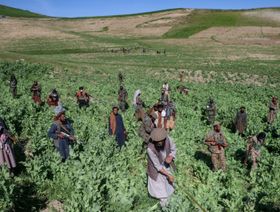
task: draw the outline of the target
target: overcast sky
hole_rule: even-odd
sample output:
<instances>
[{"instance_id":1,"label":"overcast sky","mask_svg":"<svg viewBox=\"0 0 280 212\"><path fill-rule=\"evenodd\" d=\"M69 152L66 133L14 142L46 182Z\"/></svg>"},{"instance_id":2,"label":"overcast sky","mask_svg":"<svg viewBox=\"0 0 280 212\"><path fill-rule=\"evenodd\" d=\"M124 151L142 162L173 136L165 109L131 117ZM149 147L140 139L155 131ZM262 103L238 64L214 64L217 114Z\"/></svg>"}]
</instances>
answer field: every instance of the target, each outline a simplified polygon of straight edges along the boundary
<instances>
[{"instance_id":1,"label":"overcast sky","mask_svg":"<svg viewBox=\"0 0 280 212\"><path fill-rule=\"evenodd\" d=\"M219 9L243 9L265 7L280 7L280 0L0 0L0 4L28 10L46 15L60 17L69 17L92 16L99 16L123 14L128 14L151 11L174 8L196 8Z\"/></svg>"}]
</instances>

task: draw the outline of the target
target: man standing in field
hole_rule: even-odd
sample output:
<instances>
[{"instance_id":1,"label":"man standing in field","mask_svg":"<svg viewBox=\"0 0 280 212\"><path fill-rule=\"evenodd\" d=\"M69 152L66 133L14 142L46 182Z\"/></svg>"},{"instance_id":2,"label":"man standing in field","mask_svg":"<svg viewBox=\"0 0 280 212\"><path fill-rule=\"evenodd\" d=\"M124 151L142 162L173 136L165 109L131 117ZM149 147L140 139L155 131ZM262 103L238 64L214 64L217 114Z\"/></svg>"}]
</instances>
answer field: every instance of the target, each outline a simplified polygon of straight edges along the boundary
<instances>
[{"instance_id":1,"label":"man standing in field","mask_svg":"<svg viewBox=\"0 0 280 212\"><path fill-rule=\"evenodd\" d=\"M53 139L54 143L55 146L58 151L59 152L63 163L69 156L69 146L70 142L75 141L74 132L74 131L70 122L67 118L66 120L65 111L60 104L59 107L58 105L55 109L55 116L54 121L50 128L48 132L48 137L52 139Z\"/></svg>"},{"instance_id":2,"label":"man standing in field","mask_svg":"<svg viewBox=\"0 0 280 212\"><path fill-rule=\"evenodd\" d=\"M12 177L13 175L13 170L16 166L16 164L13 150L11 140L5 125L0 123L0 167L6 165L8 168L11 175Z\"/></svg>"},{"instance_id":3,"label":"man standing in field","mask_svg":"<svg viewBox=\"0 0 280 212\"><path fill-rule=\"evenodd\" d=\"M53 89L51 93L50 93L48 97L47 102L49 106L58 106L59 104L59 97L58 93L56 89Z\"/></svg>"},{"instance_id":4,"label":"man standing in field","mask_svg":"<svg viewBox=\"0 0 280 212\"><path fill-rule=\"evenodd\" d=\"M30 89L33 94L32 98L34 102L35 103L39 105L43 104L42 103L41 98L41 87L37 81L34 81L33 85L32 85L31 89Z\"/></svg>"},{"instance_id":5,"label":"man standing in field","mask_svg":"<svg viewBox=\"0 0 280 212\"><path fill-rule=\"evenodd\" d=\"M273 96L271 102L269 104L269 110L267 120L268 124L272 124L275 120L277 115L278 109L278 104L277 97Z\"/></svg>"},{"instance_id":6,"label":"man standing in field","mask_svg":"<svg viewBox=\"0 0 280 212\"><path fill-rule=\"evenodd\" d=\"M252 169L255 169L257 166L257 160L260 156L260 151L261 147L265 141L266 135L263 131L256 136L253 136L249 137L247 143L246 156L244 162L245 165L247 165L247 162L250 155L251 158L253 163L252 165Z\"/></svg>"},{"instance_id":7,"label":"man standing in field","mask_svg":"<svg viewBox=\"0 0 280 212\"><path fill-rule=\"evenodd\" d=\"M156 128L160 128L167 129L167 124L166 111L164 109L164 105L160 103L159 105L158 103L157 109L156 113L155 111L157 117L155 121L155 124Z\"/></svg>"},{"instance_id":8,"label":"man standing in field","mask_svg":"<svg viewBox=\"0 0 280 212\"><path fill-rule=\"evenodd\" d=\"M208 103L206 107L207 120L208 124L212 124L214 123L217 111L217 110L214 100L211 98L210 98Z\"/></svg>"},{"instance_id":9,"label":"man standing in field","mask_svg":"<svg viewBox=\"0 0 280 212\"><path fill-rule=\"evenodd\" d=\"M246 130L247 124L247 114L245 110L245 108L243 105L241 108L240 106L240 111L238 112L237 113L234 121L235 129L238 131L239 135L244 136L244 131Z\"/></svg>"},{"instance_id":10,"label":"man standing in field","mask_svg":"<svg viewBox=\"0 0 280 212\"><path fill-rule=\"evenodd\" d=\"M85 88L81 86L80 88L79 86L79 91L77 91L75 97L76 95L77 103L79 104L79 108L86 107L90 106L89 105L89 103L91 95L90 95L83 89Z\"/></svg>"},{"instance_id":11,"label":"man standing in field","mask_svg":"<svg viewBox=\"0 0 280 212\"><path fill-rule=\"evenodd\" d=\"M156 117L157 117L155 113L151 113L149 116L147 113L145 113L144 118L139 128L139 132L138 133L141 138L142 136L143 142L143 149L147 147L148 143L149 143L150 135L152 131L155 127L154 120L155 122Z\"/></svg>"},{"instance_id":12,"label":"man standing in field","mask_svg":"<svg viewBox=\"0 0 280 212\"><path fill-rule=\"evenodd\" d=\"M125 145L126 135L126 130L124 126L123 120L121 115L118 113L119 109L117 106L114 106L110 115L109 122L109 135L115 136L115 138L117 142L118 147L120 147L120 148Z\"/></svg>"},{"instance_id":13,"label":"man standing in field","mask_svg":"<svg viewBox=\"0 0 280 212\"><path fill-rule=\"evenodd\" d=\"M213 170L216 171L221 168L224 172L226 169L226 161L225 157L224 148L228 146L227 142L223 133L221 129L221 126L219 122L215 122L213 126L213 130L210 131L206 137L204 143L208 146L208 150L209 150L211 154L211 158L213 166Z\"/></svg>"},{"instance_id":14,"label":"man standing in field","mask_svg":"<svg viewBox=\"0 0 280 212\"><path fill-rule=\"evenodd\" d=\"M128 104L127 102L128 94L125 88L121 85L119 90L118 93L118 98L119 106L122 112L125 112L127 108Z\"/></svg>"},{"instance_id":15,"label":"man standing in field","mask_svg":"<svg viewBox=\"0 0 280 212\"><path fill-rule=\"evenodd\" d=\"M171 173L171 167L175 170L175 166L174 161L176 154L176 148L175 144L171 139L171 138L167 136L167 132L163 129L158 128L153 130L150 137L150 141L147 148L148 160L147 175L148 173L148 190L150 195L155 198L160 200L161 207L165 207L168 203L168 200L174 191L174 177Z\"/></svg>"},{"instance_id":16,"label":"man standing in field","mask_svg":"<svg viewBox=\"0 0 280 212\"><path fill-rule=\"evenodd\" d=\"M16 98L17 94L17 80L14 74L12 74L10 80L10 90L12 94L13 98Z\"/></svg>"}]
</instances>

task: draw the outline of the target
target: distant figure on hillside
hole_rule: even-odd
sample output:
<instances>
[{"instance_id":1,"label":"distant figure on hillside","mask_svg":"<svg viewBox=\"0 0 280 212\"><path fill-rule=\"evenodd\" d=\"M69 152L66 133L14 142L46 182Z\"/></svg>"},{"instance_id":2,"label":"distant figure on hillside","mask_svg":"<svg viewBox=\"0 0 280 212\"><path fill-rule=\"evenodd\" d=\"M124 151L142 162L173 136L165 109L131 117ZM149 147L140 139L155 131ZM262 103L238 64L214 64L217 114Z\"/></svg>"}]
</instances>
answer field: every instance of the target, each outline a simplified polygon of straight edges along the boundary
<instances>
[{"instance_id":1,"label":"distant figure on hillside","mask_svg":"<svg viewBox=\"0 0 280 212\"><path fill-rule=\"evenodd\" d=\"M174 160L176 156L176 148L175 144L167 134L167 132L163 129L158 128L151 131L150 141L147 148L148 160L147 175L148 173L148 191L151 196L155 198L160 200L161 207L166 207L169 199L175 190L173 184L175 179L171 172L171 167L175 172L176 166L175 168Z\"/></svg>"},{"instance_id":2,"label":"distant figure on hillside","mask_svg":"<svg viewBox=\"0 0 280 212\"><path fill-rule=\"evenodd\" d=\"M13 98L16 98L17 94L17 80L14 74L12 74L10 78L10 90L12 94Z\"/></svg>"},{"instance_id":3,"label":"distant figure on hillside","mask_svg":"<svg viewBox=\"0 0 280 212\"><path fill-rule=\"evenodd\" d=\"M239 135L244 136L244 131L246 130L247 124L247 114L245 110L245 108L243 105L241 108L240 106L240 111L237 112L234 122L235 128L239 134Z\"/></svg>"},{"instance_id":4,"label":"distant figure on hillside","mask_svg":"<svg viewBox=\"0 0 280 212\"><path fill-rule=\"evenodd\" d=\"M216 171L221 168L224 172L226 169L226 162L224 150L228 145L225 137L221 129L221 126L219 122L215 122L213 126L213 130L209 132L205 139L205 141L204 143L208 146L208 150L209 150L211 154L211 158L213 166L213 170Z\"/></svg>"},{"instance_id":5,"label":"distant figure on hillside","mask_svg":"<svg viewBox=\"0 0 280 212\"><path fill-rule=\"evenodd\" d=\"M56 89L53 89L51 93L49 95L47 100L47 104L50 106L58 106L59 104L59 95Z\"/></svg>"},{"instance_id":6,"label":"distant figure on hillside","mask_svg":"<svg viewBox=\"0 0 280 212\"><path fill-rule=\"evenodd\" d=\"M128 107L127 98L128 100L128 94L125 88L123 88L125 87L121 85L119 90L118 93L118 98L119 106L122 112L125 112Z\"/></svg>"},{"instance_id":7,"label":"distant figure on hillside","mask_svg":"<svg viewBox=\"0 0 280 212\"><path fill-rule=\"evenodd\" d=\"M0 125L0 166L2 166L6 165L8 168L11 176L13 176L13 170L16 166L16 163L13 150L12 147L12 143L7 131L3 125L1 123Z\"/></svg>"},{"instance_id":8,"label":"distant figure on hillside","mask_svg":"<svg viewBox=\"0 0 280 212\"><path fill-rule=\"evenodd\" d=\"M211 98L210 98L208 103L206 107L206 111L207 119L208 124L212 124L214 123L217 111L217 110L214 100Z\"/></svg>"},{"instance_id":9,"label":"distant figure on hillside","mask_svg":"<svg viewBox=\"0 0 280 212\"><path fill-rule=\"evenodd\" d=\"M50 128L48 132L48 137L52 139L53 139L55 147L60 154L63 163L69 156L69 146L70 142L72 142L76 140L74 136L74 131L70 122L67 118L66 120L65 110L61 107L63 106L60 105L55 108L55 116L54 121Z\"/></svg>"},{"instance_id":10,"label":"distant figure on hillside","mask_svg":"<svg viewBox=\"0 0 280 212\"><path fill-rule=\"evenodd\" d=\"M34 103L41 105L42 104L41 95L41 87L37 81L34 81L33 85L32 85L31 89L30 89L33 94L32 99L33 99Z\"/></svg>"},{"instance_id":11,"label":"distant figure on hillside","mask_svg":"<svg viewBox=\"0 0 280 212\"><path fill-rule=\"evenodd\" d=\"M270 101L268 108L269 106L269 110L267 120L268 124L272 124L275 120L277 116L277 113L279 108L278 104L277 97L273 96L271 102Z\"/></svg>"},{"instance_id":12,"label":"distant figure on hillside","mask_svg":"<svg viewBox=\"0 0 280 212\"><path fill-rule=\"evenodd\" d=\"M123 121L122 116L118 113L119 109L117 106L115 106L112 108L112 112L110 113L109 122L109 135L115 136L115 137L118 147L122 148L125 144L126 136L126 130Z\"/></svg>"},{"instance_id":13,"label":"distant figure on hillside","mask_svg":"<svg viewBox=\"0 0 280 212\"><path fill-rule=\"evenodd\" d=\"M261 147L264 143L266 136L267 135L263 132L262 132L258 134L259 135L249 137L247 142L246 155L244 162L245 165L247 165L248 159L250 156L252 160L252 169L255 169L257 166L257 160L260 156L261 151Z\"/></svg>"},{"instance_id":14,"label":"distant figure on hillside","mask_svg":"<svg viewBox=\"0 0 280 212\"><path fill-rule=\"evenodd\" d=\"M83 86L81 86L80 88L79 86L79 91L77 91L75 97L76 95L77 102L79 106L79 108L86 107L90 106L89 105L91 95L90 95L85 91Z\"/></svg>"}]
</instances>

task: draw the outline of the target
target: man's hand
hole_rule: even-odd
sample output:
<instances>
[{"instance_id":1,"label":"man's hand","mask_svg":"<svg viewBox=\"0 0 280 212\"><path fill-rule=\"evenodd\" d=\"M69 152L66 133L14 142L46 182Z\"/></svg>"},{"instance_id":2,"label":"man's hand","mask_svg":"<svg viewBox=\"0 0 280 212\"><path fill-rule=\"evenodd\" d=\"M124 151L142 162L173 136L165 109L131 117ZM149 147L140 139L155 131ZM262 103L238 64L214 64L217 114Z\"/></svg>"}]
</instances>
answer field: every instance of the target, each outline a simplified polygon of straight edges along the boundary
<instances>
[{"instance_id":1,"label":"man's hand","mask_svg":"<svg viewBox=\"0 0 280 212\"><path fill-rule=\"evenodd\" d=\"M76 141L76 138L74 136L70 136L69 139L72 141Z\"/></svg>"},{"instance_id":2,"label":"man's hand","mask_svg":"<svg viewBox=\"0 0 280 212\"><path fill-rule=\"evenodd\" d=\"M171 164L172 160L173 162L173 157L174 156L170 155L166 157L165 161L167 164Z\"/></svg>"},{"instance_id":3,"label":"man's hand","mask_svg":"<svg viewBox=\"0 0 280 212\"><path fill-rule=\"evenodd\" d=\"M175 179L175 177L171 175L168 175L167 178L168 182L172 185L174 183Z\"/></svg>"},{"instance_id":4,"label":"man's hand","mask_svg":"<svg viewBox=\"0 0 280 212\"><path fill-rule=\"evenodd\" d=\"M65 136L61 133L60 132L57 136L59 137L57 138L63 139L64 137Z\"/></svg>"}]
</instances>

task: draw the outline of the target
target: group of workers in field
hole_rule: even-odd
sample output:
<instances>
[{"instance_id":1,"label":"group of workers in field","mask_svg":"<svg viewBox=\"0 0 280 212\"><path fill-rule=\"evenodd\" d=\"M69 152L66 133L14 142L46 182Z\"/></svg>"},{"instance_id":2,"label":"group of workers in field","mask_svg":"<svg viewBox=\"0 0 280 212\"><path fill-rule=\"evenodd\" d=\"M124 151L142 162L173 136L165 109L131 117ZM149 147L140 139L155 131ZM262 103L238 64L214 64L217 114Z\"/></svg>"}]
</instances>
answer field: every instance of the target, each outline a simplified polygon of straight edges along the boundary
<instances>
[{"instance_id":1,"label":"group of workers in field","mask_svg":"<svg viewBox=\"0 0 280 212\"><path fill-rule=\"evenodd\" d=\"M176 115L176 108L174 103L171 99L171 90L169 84L166 82L162 85L160 99L150 108L147 107L142 99L140 90L136 90L133 99L133 104L136 120L141 122L138 132L143 141L142 151L146 151L148 156L148 164L147 169L149 194L153 197L159 199L162 207L166 206L169 197L174 191L174 178L171 169L175 170L176 146L174 141L170 138L169 133L175 127ZM48 133L48 137L54 141L54 145L60 154L62 162L65 162L69 156L69 146L71 142L76 141L73 128L70 121L66 117L65 110L62 105L59 94L55 88L49 95L47 99L47 103L50 107L54 107L55 116ZM214 99L210 99L205 108L207 123L214 127L205 137L204 142L208 147L211 157L213 168L215 171L219 169L226 170L225 148L228 148L228 142L221 128L221 124L215 120L218 112ZM123 76L119 74L120 85L118 93L118 105L113 107L109 117L109 135L114 137L119 148L123 147L128 137L124 122L119 110L124 113L128 108L128 93L125 88L123 81ZM4 120L0 119L0 165L6 165L11 172L16 166L15 158L12 147L12 139ZM260 156L260 150L266 138L266 134L262 132L256 135L250 136L247 140L246 154L244 162L245 166L250 156L253 164L252 169L257 168L257 161ZM237 113L233 123L238 134L243 137L247 126L247 117L246 108L242 106ZM91 96L85 91L83 87L80 87L75 96L79 107L81 108L89 106ZM276 97L272 97L269 107L267 121L270 125L275 121L278 110L278 102ZM41 86L36 80L31 87L32 97L34 103L39 105L43 104L41 97ZM17 82L16 77L12 75L10 81L10 87L13 98L17 96ZM184 86L180 85L176 89L179 94L188 95L189 89Z\"/></svg>"}]
</instances>

